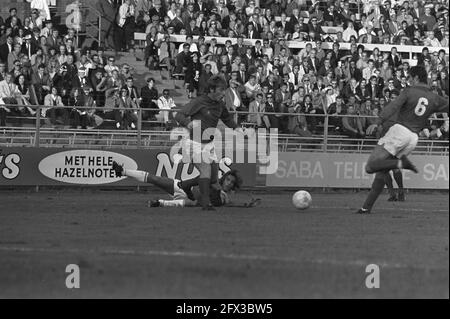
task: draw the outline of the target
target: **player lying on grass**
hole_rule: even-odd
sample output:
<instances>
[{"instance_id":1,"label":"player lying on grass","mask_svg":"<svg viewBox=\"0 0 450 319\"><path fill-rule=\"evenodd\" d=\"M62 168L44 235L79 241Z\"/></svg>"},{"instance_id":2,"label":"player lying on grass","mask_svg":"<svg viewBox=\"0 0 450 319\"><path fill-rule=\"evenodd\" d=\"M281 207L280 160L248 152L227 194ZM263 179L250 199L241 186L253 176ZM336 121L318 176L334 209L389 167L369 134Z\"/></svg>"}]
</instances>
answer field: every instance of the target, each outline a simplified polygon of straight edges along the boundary
<instances>
[{"instance_id":1,"label":"player lying on grass","mask_svg":"<svg viewBox=\"0 0 450 319\"><path fill-rule=\"evenodd\" d=\"M380 125L384 128L390 126L387 131L380 139L377 145L371 154L366 165L366 171L370 174L376 173L371 190L363 206L356 212L361 214L370 213L373 206L376 200L384 188L386 177L390 170L399 169L407 169L412 171L418 173L417 169L407 157L416 147L418 140L418 133L427 127L429 117L434 113L449 112L449 103L447 99L439 96L431 91L427 84L428 73L423 66L415 66L410 69L409 78L411 86L404 89L397 98L386 105L380 115Z\"/></svg>"},{"instance_id":2,"label":"player lying on grass","mask_svg":"<svg viewBox=\"0 0 450 319\"><path fill-rule=\"evenodd\" d=\"M173 197L170 199L161 199L149 201L149 206L154 207L176 207L197 206L201 206L201 194L199 188L199 177L184 181L156 176L144 171L126 169L114 161L112 167L117 177L126 176L134 178L138 181L148 183L156 186L163 190ZM242 179L237 170L230 170L224 174L217 184L210 185L210 190L209 194L211 204L217 207L221 206L236 207L253 207L260 203L260 199L252 199L247 203L240 204L234 203L230 200L230 194L234 192L240 188L242 184ZM192 185L187 193L182 189L186 189L187 185ZM186 184L182 188L182 183Z\"/></svg>"}]
</instances>

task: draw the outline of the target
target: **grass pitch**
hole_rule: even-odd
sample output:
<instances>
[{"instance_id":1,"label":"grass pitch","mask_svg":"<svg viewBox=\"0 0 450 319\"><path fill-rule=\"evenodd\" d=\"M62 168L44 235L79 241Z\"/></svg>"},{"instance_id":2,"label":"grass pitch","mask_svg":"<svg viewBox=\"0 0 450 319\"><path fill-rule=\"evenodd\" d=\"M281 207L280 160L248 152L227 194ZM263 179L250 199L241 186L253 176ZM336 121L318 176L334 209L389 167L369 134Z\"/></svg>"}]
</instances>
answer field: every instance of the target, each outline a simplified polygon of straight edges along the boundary
<instances>
[{"instance_id":1,"label":"grass pitch","mask_svg":"<svg viewBox=\"0 0 450 319\"><path fill-rule=\"evenodd\" d=\"M449 298L449 194L431 193L407 194L407 203L388 203L386 194L380 197L372 215L356 215L352 213L363 203L366 192L340 194L312 192L313 206L305 211L297 211L291 204L292 192L260 193L261 206L249 209L221 208L214 212L204 212L197 208L146 208L146 200L165 196L153 191L139 193L128 191L46 191L36 193L17 191L0 191L0 298L55 298L119 297L170 298L307 298L348 297L371 298L432 297ZM76 264L80 267L81 279L79 289L68 289L65 285L67 264ZM380 268L380 289L368 289L365 284L367 264L377 264ZM248 195L240 195L240 199L247 200Z\"/></svg>"}]
</instances>

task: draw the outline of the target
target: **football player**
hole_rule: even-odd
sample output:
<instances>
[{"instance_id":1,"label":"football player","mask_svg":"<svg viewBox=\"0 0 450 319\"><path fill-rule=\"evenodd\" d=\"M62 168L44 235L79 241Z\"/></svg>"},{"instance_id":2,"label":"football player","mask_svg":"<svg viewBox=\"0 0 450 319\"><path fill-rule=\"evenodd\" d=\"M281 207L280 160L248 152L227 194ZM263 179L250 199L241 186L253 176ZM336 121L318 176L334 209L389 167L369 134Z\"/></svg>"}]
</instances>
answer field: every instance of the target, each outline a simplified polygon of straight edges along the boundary
<instances>
[{"instance_id":1,"label":"football player","mask_svg":"<svg viewBox=\"0 0 450 319\"><path fill-rule=\"evenodd\" d=\"M409 75L412 86L405 88L396 99L390 102L383 110L380 115L380 125L393 120L395 122L379 140L377 145L371 154L366 165L366 172L370 174L376 174L371 190L367 198L362 207L356 212L361 214L370 213L375 202L385 185L386 175L390 170L399 169L407 169L417 173L419 172L415 166L407 157L416 147L418 140L418 133L427 126L429 117L434 113L444 112L448 113L449 109L449 104L448 100L432 92L427 83L427 72L423 66L415 66L410 69Z\"/></svg>"}]
</instances>

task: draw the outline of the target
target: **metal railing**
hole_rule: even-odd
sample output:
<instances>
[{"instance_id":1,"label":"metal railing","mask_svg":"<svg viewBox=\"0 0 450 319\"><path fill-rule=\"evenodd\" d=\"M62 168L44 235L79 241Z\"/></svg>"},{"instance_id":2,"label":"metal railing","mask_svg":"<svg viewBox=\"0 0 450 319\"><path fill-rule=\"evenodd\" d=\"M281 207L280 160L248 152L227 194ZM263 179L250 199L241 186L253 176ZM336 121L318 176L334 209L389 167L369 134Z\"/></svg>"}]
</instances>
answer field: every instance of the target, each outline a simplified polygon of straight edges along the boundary
<instances>
[{"instance_id":1,"label":"metal railing","mask_svg":"<svg viewBox=\"0 0 450 319\"><path fill-rule=\"evenodd\" d=\"M165 123L158 121L144 121L141 114L146 111L175 113L178 109L140 108L121 109L122 111L133 112L137 117L136 129L132 130L104 129L69 129L65 127L51 125L47 117L41 115L42 108L49 109L53 107L37 105L28 105L37 112L35 117L24 117L18 116L17 120L31 119L34 123L34 127L25 128L11 127L0 127L0 145L12 146L18 143L25 146L41 147L41 141L45 141L45 146L72 147L88 146L95 147L111 147L116 146L132 148L153 148L170 147L176 141L170 140L170 132L161 129ZM351 117L373 119L377 117L369 115L342 115L268 112L257 112L235 111L236 116L261 115L272 115L279 117L300 116L317 118L323 124L316 127L323 129L323 133L307 137L294 134L278 134L278 142L280 149L285 151L296 150L321 150L327 152L350 150L358 152L370 151L376 143L376 139L372 137L357 139L342 135L330 134L330 118L338 118ZM422 140L419 144L417 151L423 153L431 154L448 155L449 145L448 140ZM113 107L61 106L54 109L66 109L70 111L74 109L82 110L111 111L119 109ZM143 130L143 124L159 125L160 130ZM24 106L7 104L0 107L15 108ZM242 126L254 126L253 123L243 122ZM430 118L434 121L448 121L448 119L442 119ZM114 122L106 119L105 121Z\"/></svg>"}]
</instances>

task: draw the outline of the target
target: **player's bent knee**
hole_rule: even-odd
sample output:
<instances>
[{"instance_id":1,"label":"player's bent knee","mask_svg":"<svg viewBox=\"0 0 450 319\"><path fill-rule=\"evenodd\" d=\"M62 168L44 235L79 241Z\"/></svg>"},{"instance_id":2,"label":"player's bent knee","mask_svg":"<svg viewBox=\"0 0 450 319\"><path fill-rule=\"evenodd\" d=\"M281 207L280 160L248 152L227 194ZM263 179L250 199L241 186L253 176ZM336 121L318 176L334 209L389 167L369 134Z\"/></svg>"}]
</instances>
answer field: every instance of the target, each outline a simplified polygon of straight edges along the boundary
<instances>
[{"instance_id":1,"label":"player's bent knee","mask_svg":"<svg viewBox=\"0 0 450 319\"><path fill-rule=\"evenodd\" d=\"M367 174L371 174L375 173L374 165L373 164L375 160L373 158L369 158L368 162L366 163L365 170Z\"/></svg>"}]
</instances>

